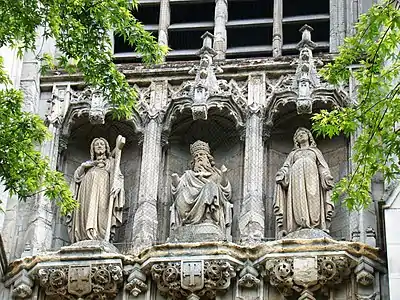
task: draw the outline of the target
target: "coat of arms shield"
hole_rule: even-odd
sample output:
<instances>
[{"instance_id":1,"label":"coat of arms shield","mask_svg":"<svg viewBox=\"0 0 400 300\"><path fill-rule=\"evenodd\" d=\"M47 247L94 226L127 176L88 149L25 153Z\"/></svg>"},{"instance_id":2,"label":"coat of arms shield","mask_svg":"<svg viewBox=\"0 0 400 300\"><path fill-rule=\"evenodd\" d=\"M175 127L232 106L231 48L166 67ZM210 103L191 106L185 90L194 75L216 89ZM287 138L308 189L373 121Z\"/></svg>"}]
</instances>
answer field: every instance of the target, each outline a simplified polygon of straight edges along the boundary
<instances>
[{"instance_id":1,"label":"coat of arms shield","mask_svg":"<svg viewBox=\"0 0 400 300\"><path fill-rule=\"evenodd\" d=\"M200 290L204 287L204 261L181 261L181 287L192 292Z\"/></svg>"},{"instance_id":2,"label":"coat of arms shield","mask_svg":"<svg viewBox=\"0 0 400 300\"><path fill-rule=\"evenodd\" d=\"M68 292L73 295L80 297L90 293L92 289L91 278L91 266L70 266L68 274Z\"/></svg>"}]
</instances>

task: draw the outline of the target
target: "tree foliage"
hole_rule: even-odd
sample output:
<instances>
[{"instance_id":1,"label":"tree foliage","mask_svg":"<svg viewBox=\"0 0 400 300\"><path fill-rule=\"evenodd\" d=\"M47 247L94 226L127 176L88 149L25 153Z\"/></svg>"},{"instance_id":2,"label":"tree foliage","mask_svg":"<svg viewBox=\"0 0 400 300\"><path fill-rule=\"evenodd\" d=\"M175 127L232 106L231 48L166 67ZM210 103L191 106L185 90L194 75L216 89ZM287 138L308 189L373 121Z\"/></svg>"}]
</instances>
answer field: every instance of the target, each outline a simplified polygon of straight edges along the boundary
<instances>
[{"instance_id":1,"label":"tree foliage","mask_svg":"<svg viewBox=\"0 0 400 300\"><path fill-rule=\"evenodd\" d=\"M387 1L371 7L366 14L361 15L353 36L347 38L334 62L327 65L321 71L323 76L332 84L337 84L349 81L353 75L357 83L357 98L354 104L349 107L336 109L332 111L322 111L313 117L314 122L313 129L319 134L330 137L343 133L349 136L353 135L355 139L351 161L353 166L349 175L339 181L334 190L333 198L337 200L341 198L349 209L357 209L368 206L371 202L371 181L373 176L378 173L382 174L387 182L399 177L400 168L397 160L400 155L400 136L399 132L400 100L399 94L400 84L400 55L399 51L400 31L400 11L396 6L396 1Z\"/></svg>"},{"instance_id":2,"label":"tree foliage","mask_svg":"<svg viewBox=\"0 0 400 300\"><path fill-rule=\"evenodd\" d=\"M141 54L145 63L160 62L167 49L158 45L152 35L145 30L139 21L135 19L131 12L137 8L137 1L124 0L0 0L0 47L8 46L17 48L21 58L26 51L41 52L41 44L37 45L38 35L42 35L44 39L53 38L61 54L58 58L57 68L68 68L73 71L81 72L87 84L99 88L113 107L114 116L119 118L130 116L136 97L135 90L130 87L125 78L113 62L112 44L110 33L118 34ZM36 115L23 111L23 93L14 89L3 68L2 60L0 60L0 84L3 88L0 93L0 177L10 193L25 198L43 189L46 196L57 201L64 213L73 209L76 205L62 174L51 170L46 159L35 149L49 136L42 120ZM44 66L50 66L54 64L49 56L43 56Z\"/></svg>"}]
</instances>

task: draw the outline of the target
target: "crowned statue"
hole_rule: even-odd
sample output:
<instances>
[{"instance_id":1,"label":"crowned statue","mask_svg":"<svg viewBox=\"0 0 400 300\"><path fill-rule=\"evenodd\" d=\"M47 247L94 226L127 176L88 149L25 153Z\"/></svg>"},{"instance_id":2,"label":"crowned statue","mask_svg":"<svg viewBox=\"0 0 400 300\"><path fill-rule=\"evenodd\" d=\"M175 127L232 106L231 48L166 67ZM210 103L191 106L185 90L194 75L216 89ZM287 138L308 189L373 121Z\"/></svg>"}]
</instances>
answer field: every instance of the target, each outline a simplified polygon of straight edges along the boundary
<instances>
[{"instance_id":1,"label":"crowned statue","mask_svg":"<svg viewBox=\"0 0 400 300\"><path fill-rule=\"evenodd\" d=\"M294 148L288 156L282 167L276 174L276 181L274 205L274 211L277 223L278 237L282 237L292 232L302 229L320 229L328 233L332 217L334 210L334 206L331 200L331 192L334 183L328 166L321 152L317 147L311 132L307 129L302 127L297 129L294 135Z\"/></svg>"},{"instance_id":2,"label":"crowned statue","mask_svg":"<svg viewBox=\"0 0 400 300\"><path fill-rule=\"evenodd\" d=\"M230 235L231 214L232 204L230 203L231 195L231 186L226 176L227 168L223 165L219 170L215 165L214 159L210 152L209 144L199 140L190 145L190 151L192 156L191 169L184 172L180 178L176 173L172 174L172 185L171 190L173 197L173 203L171 209L171 231L191 228L194 235L202 230L207 231L209 238L224 239Z\"/></svg>"},{"instance_id":3,"label":"crowned statue","mask_svg":"<svg viewBox=\"0 0 400 300\"><path fill-rule=\"evenodd\" d=\"M79 206L70 217L68 221L69 234L71 243L86 240L102 240L108 242L112 241L116 227L120 226L122 222L122 210L125 202L124 183L124 178L120 170L120 164L121 150L125 143L125 138L118 135L115 148L111 153L109 144L106 139L100 137L93 139L90 148L91 159L81 164L74 173L74 196L79 204Z\"/></svg>"}]
</instances>

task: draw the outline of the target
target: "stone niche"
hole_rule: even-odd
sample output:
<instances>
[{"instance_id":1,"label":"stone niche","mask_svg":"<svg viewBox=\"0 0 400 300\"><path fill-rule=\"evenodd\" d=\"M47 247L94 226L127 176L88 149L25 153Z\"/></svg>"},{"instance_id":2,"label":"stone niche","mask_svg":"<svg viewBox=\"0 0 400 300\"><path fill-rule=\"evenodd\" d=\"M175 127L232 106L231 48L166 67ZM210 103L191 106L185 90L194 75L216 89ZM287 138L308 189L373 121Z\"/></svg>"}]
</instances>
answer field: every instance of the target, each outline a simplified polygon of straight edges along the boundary
<instances>
[{"instance_id":1,"label":"stone niche","mask_svg":"<svg viewBox=\"0 0 400 300\"><path fill-rule=\"evenodd\" d=\"M210 108L208 111L208 116L207 120L193 120L192 113L189 109L184 110L175 118L168 135L167 143L164 149L163 160L164 169L160 189L161 198L159 204L162 209L158 209L159 213L160 227L159 229L161 241L167 241L170 235L170 208L172 203L171 184L171 174L176 173L180 176L186 171L190 169L191 156L190 151L190 145L196 141L201 140L208 143L211 151L211 155L215 158L216 167L220 169L222 165L226 166L228 170L226 174L232 187L232 195L231 202L233 205L233 216L231 228L232 237L228 237L228 240L238 238L237 220L242 192L242 187L244 146L240 138L241 129L236 125L236 121L230 116L228 109Z\"/></svg>"},{"instance_id":2,"label":"stone niche","mask_svg":"<svg viewBox=\"0 0 400 300\"><path fill-rule=\"evenodd\" d=\"M293 148L293 136L298 127L312 128L310 117L308 114L298 115L295 106L291 104L287 104L279 113L275 119L274 125L270 132L270 136L266 142L264 150L265 176L264 199L265 199L267 215L266 222L266 238L270 240L276 238L275 219L273 212L273 208L275 184L275 176L277 172L282 166L286 158ZM342 135L331 139L318 137L313 133L314 138L328 165L335 182L347 174L348 170L348 140ZM349 212L340 205L336 203L335 210L330 229L330 235L334 238L340 240L345 239L350 240L349 219ZM317 112L317 108L312 112Z\"/></svg>"},{"instance_id":3,"label":"stone niche","mask_svg":"<svg viewBox=\"0 0 400 300\"><path fill-rule=\"evenodd\" d=\"M73 175L78 166L82 163L90 159L90 145L93 139L97 137L103 137L109 142L111 151L115 146L116 139L119 134L126 138L126 144L122 150L121 163L121 171L124 176L125 198L125 206L123 214L123 225L117 229L114 242L121 250L125 248L124 241L130 240L131 231L127 229L132 227L134 214L136 209L140 176L141 156L142 148L139 144L140 135L136 131L135 124L131 121L116 121L112 120L111 116L107 116L105 124L91 124L85 115L76 119L70 129L68 138L65 139L65 147L60 156L59 163L59 168L65 175L73 191ZM57 249L70 243L64 218L60 216L54 219L59 223L54 224L54 236L53 247Z\"/></svg>"}]
</instances>

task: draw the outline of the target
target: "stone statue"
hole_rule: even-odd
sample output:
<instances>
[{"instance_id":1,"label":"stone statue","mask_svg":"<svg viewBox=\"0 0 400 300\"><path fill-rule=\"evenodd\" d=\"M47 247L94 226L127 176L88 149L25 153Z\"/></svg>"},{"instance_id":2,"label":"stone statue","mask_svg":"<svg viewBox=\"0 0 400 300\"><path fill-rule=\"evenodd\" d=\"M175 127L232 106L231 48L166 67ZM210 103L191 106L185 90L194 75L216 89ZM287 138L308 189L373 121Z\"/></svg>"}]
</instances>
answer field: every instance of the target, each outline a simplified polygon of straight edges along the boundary
<instances>
[{"instance_id":1,"label":"stone statue","mask_svg":"<svg viewBox=\"0 0 400 300\"><path fill-rule=\"evenodd\" d=\"M231 224L231 212L232 204L229 202L231 198L231 186L226 177L227 168L223 165L220 170L215 167L214 159L211 155L209 145L202 141L197 141L189 147L192 157L191 166L192 170L188 170L179 178L177 173L172 174L172 193L174 200L171 210L171 227L172 231L180 227L195 226L201 223L201 228L210 233L215 232L214 238L226 238Z\"/></svg>"},{"instance_id":2,"label":"stone statue","mask_svg":"<svg viewBox=\"0 0 400 300\"><path fill-rule=\"evenodd\" d=\"M283 166L276 174L276 181L274 205L274 212L276 216L278 235L280 237L297 230L307 228L316 228L328 232L334 208L330 195L334 183L328 166L321 152L316 146L316 144L310 131L305 128L298 128L294 135L294 148L287 158Z\"/></svg>"},{"instance_id":3,"label":"stone statue","mask_svg":"<svg viewBox=\"0 0 400 300\"><path fill-rule=\"evenodd\" d=\"M120 164L121 150L125 143L125 137L118 136L115 149L111 152L108 142L103 138L94 138L90 148L91 160L82 163L74 173L75 191L74 195L79 205L68 222L70 239L72 243L84 240L103 240L108 242L113 239L115 228L121 225L122 221L122 210L125 202L124 187L124 178L120 170Z\"/></svg>"}]
</instances>

